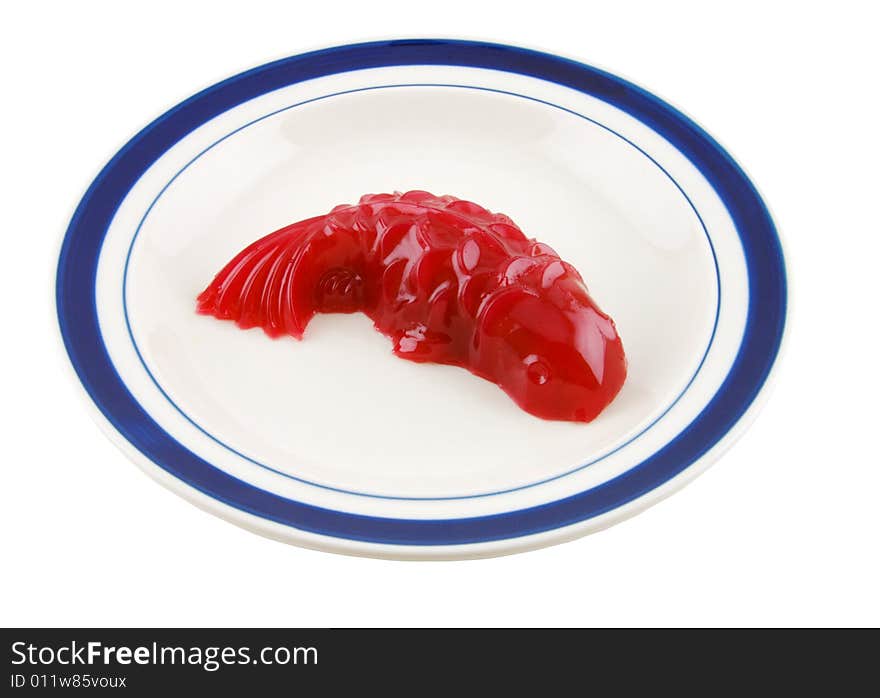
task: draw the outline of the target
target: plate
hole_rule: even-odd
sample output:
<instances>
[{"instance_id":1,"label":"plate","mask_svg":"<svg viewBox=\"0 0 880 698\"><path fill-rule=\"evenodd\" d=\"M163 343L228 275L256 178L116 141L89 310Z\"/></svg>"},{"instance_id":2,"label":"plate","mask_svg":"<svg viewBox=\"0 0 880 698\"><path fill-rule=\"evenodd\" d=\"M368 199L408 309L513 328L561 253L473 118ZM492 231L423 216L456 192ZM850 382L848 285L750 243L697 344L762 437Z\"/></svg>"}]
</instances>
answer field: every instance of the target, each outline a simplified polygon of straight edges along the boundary
<instances>
[{"instance_id":1,"label":"plate","mask_svg":"<svg viewBox=\"0 0 880 698\"><path fill-rule=\"evenodd\" d=\"M111 438L145 471L192 502L241 526L280 540L329 551L396 558L457 558L491 556L548 545L604 528L658 501L701 472L744 427L764 392L782 341L786 310L785 265L775 227L756 189L729 155L690 119L649 93L611 74L556 56L510 46L454 40L404 40L343 46L287 58L235 76L194 95L144 128L104 167L77 207L59 253L56 296L60 332L72 365ZM510 215L531 236L549 244L581 271L600 305L615 319L629 358L628 381L613 404L591 424L550 422L527 415L495 386L456 367L401 362L364 315L316 316L302 341L269 338L195 313L195 296L233 254L269 231L372 192L410 189L457 195Z\"/></svg>"}]
</instances>

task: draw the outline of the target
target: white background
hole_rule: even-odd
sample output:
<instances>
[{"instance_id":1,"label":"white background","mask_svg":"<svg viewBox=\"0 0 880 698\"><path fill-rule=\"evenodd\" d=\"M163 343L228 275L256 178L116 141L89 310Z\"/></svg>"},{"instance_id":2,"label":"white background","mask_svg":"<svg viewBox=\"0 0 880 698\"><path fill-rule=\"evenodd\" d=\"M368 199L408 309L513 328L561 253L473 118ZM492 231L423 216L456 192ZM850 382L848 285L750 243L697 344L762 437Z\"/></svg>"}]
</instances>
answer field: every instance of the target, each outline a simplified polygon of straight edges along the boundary
<instances>
[{"instance_id":1,"label":"white background","mask_svg":"<svg viewBox=\"0 0 880 698\"><path fill-rule=\"evenodd\" d=\"M704 3L406 2L333 3L196 2L22 2L4 12L0 50L4 107L0 113L3 254L2 439L0 625L298 625L880 625L878 402L878 172L877 41L869 3L796 4L743 2L722 11ZM455 563L410 563L348 558L304 550L263 539L204 513L152 482L116 450L92 422L58 348L50 293L57 246L72 209L99 168L141 126L194 91L246 68L308 49L366 39L427 35L487 39L539 48L573 57L627 77L680 107L717 137L746 168L769 203L787 245L794 307L787 347L774 393L755 425L718 464L678 494L624 524L572 543L507 558Z\"/></svg>"}]
</instances>

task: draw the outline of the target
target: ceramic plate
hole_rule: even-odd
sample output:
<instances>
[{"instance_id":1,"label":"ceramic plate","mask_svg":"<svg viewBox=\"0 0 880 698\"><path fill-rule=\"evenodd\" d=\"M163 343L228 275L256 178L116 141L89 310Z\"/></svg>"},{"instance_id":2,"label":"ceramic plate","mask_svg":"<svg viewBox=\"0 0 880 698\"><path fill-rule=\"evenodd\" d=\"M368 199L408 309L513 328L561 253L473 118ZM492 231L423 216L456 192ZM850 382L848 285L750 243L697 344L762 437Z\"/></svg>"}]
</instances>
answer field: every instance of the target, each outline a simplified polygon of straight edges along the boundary
<instances>
[{"instance_id":1,"label":"ceramic plate","mask_svg":"<svg viewBox=\"0 0 880 698\"><path fill-rule=\"evenodd\" d=\"M81 200L63 241L56 280L60 330L71 363L112 438L149 474L199 506L257 532L299 545L346 553L405 558L457 558L495 555L547 545L600 529L650 505L695 477L743 427L764 389L782 340L786 306L785 265L773 223L755 189L735 162L699 126L659 99L618 77L563 58L508 46L445 40L407 40L346 46L295 56L248 71L200 92L145 127L108 163ZM630 361L628 381L613 404L590 425L544 421L521 411L499 388L458 368L401 361L363 315L321 315L313 320L303 341L278 340L194 313L195 296L234 253L271 230L373 192L412 189L452 194L510 215L529 235L549 244L581 271L600 305L615 319Z\"/></svg>"}]
</instances>

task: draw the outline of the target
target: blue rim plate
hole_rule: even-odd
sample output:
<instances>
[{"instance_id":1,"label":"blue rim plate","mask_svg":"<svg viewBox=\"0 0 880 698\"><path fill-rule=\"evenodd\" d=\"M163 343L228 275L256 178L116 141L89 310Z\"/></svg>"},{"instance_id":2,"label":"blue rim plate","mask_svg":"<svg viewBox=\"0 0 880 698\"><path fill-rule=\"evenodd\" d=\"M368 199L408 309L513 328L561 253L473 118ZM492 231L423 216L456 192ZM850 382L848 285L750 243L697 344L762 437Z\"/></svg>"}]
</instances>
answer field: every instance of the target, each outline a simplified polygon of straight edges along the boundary
<instances>
[{"instance_id":1,"label":"blue rim plate","mask_svg":"<svg viewBox=\"0 0 880 698\"><path fill-rule=\"evenodd\" d=\"M733 159L692 120L645 90L604 71L560 57L510 46L458 40L399 40L342 46L290 57L247 71L206 89L166 112L133 137L100 172L78 205L62 243L56 279L56 304L61 336L73 368L111 436L140 465L165 484L204 508L266 535L302 545L347 553L408 558L443 558L487 556L542 546L599 529L639 511L696 475L743 429L758 403L777 358L783 338L787 303L785 264L774 224L756 189ZM625 114L670 145L699 174L723 206L741 250L743 265L742 321L737 344L717 386L684 427L670 434L661 447L600 484L537 503L489 513L435 516L429 509L412 516L357 512L356 507L321 505L257 486L221 468L171 434L137 398L108 350L97 300L99 261L108 231L127 196L162 157L207 124L256 99L306 83L381 68L394 69L481 69L577 92ZM415 83L397 79L394 84L325 91L327 95ZM533 96L517 95L552 106L558 106Z\"/></svg>"}]
</instances>

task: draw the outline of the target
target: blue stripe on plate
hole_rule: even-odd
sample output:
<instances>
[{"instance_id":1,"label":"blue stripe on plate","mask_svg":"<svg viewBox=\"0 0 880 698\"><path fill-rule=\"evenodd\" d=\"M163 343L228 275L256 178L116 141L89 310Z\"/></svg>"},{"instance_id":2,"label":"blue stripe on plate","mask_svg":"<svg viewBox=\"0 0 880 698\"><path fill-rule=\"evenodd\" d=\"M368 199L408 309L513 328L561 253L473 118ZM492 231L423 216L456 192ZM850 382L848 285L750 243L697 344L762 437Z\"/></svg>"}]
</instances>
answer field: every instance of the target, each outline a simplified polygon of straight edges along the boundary
<instances>
[{"instance_id":1,"label":"blue stripe on plate","mask_svg":"<svg viewBox=\"0 0 880 698\"><path fill-rule=\"evenodd\" d=\"M251 514L313 533L366 542L411 545L444 545L477 543L533 534L576 523L615 509L655 489L687 468L724 436L744 414L762 388L779 351L786 315L786 276L781 247L770 215L750 181L728 154L693 121L649 93L613 75L567 59L510 46L453 40L404 40L344 46L291 57L250 70L198 93L149 124L113 157L88 189L71 220L60 254L56 285L56 300L62 337L73 366L88 393L109 422L142 454L174 476L211 497ZM749 285L749 306L741 348L722 386L696 419L658 452L624 474L593 489L541 506L489 516L440 520L407 520L356 515L303 504L259 489L226 474L186 449L159 427L130 394L111 363L99 331L94 293L98 258L103 239L118 206L134 183L166 150L197 127L226 110L263 93L305 80L356 69L414 64L464 66L508 71L558 83L597 97L631 114L666 138L702 172L724 202L736 226L745 253Z\"/></svg>"},{"instance_id":2,"label":"blue stripe on plate","mask_svg":"<svg viewBox=\"0 0 880 698\"><path fill-rule=\"evenodd\" d=\"M206 147L178 170L162 188L147 208L138 225L129 247L124 266L122 291L125 322L129 337L138 358L145 371L161 394L189 423L214 442L241 458L279 476L323 489L352 495L381 499L408 501L442 501L488 497L523 490L569 476L601 461L633 443L660 421L685 395L700 373L714 341L720 313L721 295L720 275L714 245L698 210L679 183L653 158L639 146L604 124L574 111L547 101L507 91L465 85L413 83L407 84L371 86L317 97L273 111L237 128ZM178 405L161 385L145 361L132 331L128 310L126 286L132 252L144 223L157 202L177 178L203 155L231 136L274 115L289 111L303 105L338 96L375 90L393 89L403 87L440 87L475 90L507 95L539 103L565 112L591 122L619 138L642 154L668 178L684 198L698 220L709 247L714 267L717 297L714 318L709 340L696 369L684 388L658 416L631 438L602 455L562 473L538 481L507 489L466 495L438 497L411 497L374 494L343 489L310 481L273 468L237 450L209 432Z\"/></svg>"}]
</instances>

